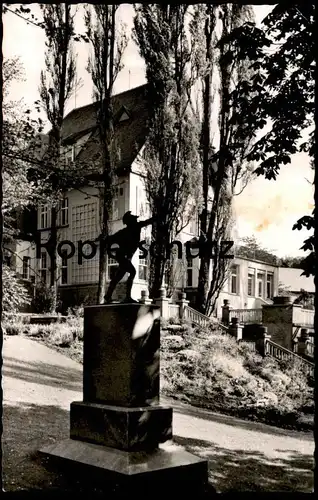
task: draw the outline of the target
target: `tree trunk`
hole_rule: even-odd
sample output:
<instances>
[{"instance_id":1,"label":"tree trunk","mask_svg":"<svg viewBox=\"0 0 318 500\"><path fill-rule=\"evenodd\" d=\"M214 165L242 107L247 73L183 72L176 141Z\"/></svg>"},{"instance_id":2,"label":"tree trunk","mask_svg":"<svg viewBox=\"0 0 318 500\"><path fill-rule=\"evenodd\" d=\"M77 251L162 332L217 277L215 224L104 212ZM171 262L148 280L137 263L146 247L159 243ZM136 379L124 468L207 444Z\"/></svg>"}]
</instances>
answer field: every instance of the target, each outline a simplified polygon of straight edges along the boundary
<instances>
[{"instance_id":1,"label":"tree trunk","mask_svg":"<svg viewBox=\"0 0 318 500\"><path fill-rule=\"evenodd\" d=\"M57 302L57 284L58 280L57 257L57 211L55 207L52 207L51 212L51 228L50 235L51 241L50 264L50 287L52 288L53 294L51 309L51 313L56 312Z\"/></svg>"},{"instance_id":2,"label":"tree trunk","mask_svg":"<svg viewBox=\"0 0 318 500\"><path fill-rule=\"evenodd\" d=\"M203 112L202 135L201 143L202 147L203 179L202 178L203 197L203 210L200 219L200 229L203 234L207 236L209 242L212 241L212 233L207 234L208 214L208 196L210 181L210 161L211 139L211 119L212 97L212 67L204 79L203 104L204 107ZM209 288L210 260L210 253L204 253L201 258L199 271L197 292L196 297L196 307L199 312L206 313L206 308L207 296ZM207 6L208 12L205 27L206 49L206 59L211 65L213 61L212 42L212 36L215 24L214 11L211 6ZM211 240L208 236L211 236Z\"/></svg>"},{"instance_id":3,"label":"tree trunk","mask_svg":"<svg viewBox=\"0 0 318 500\"><path fill-rule=\"evenodd\" d=\"M103 304L106 291L107 271L107 239L109 235L109 225L111 205L112 195L112 170L110 151L110 147L111 141L110 136L111 132L106 132L103 126L100 127L101 132L103 153L103 161L104 165L103 176L103 187L101 199L102 207L102 224L100 240L99 269L99 274L97 298L98 304ZM112 117L110 112L108 111L108 116L106 121L104 122L110 124L109 129L112 130ZM107 134L105 138L105 133Z\"/></svg>"},{"instance_id":4,"label":"tree trunk","mask_svg":"<svg viewBox=\"0 0 318 500\"><path fill-rule=\"evenodd\" d=\"M102 204L102 228L100 238L99 268L98 290L97 293L97 304L103 304L106 291L107 271L107 240L109 233L108 223L109 221L109 216L108 203L104 194L101 198Z\"/></svg>"},{"instance_id":5,"label":"tree trunk","mask_svg":"<svg viewBox=\"0 0 318 500\"><path fill-rule=\"evenodd\" d=\"M165 265L167 260L166 253L167 248L169 243L169 233L161 226L154 223L152 231L152 241L154 242L152 245L152 253L150 259L150 268L151 272L149 282L149 294L150 298L155 299L159 297L164 277Z\"/></svg>"}]
</instances>

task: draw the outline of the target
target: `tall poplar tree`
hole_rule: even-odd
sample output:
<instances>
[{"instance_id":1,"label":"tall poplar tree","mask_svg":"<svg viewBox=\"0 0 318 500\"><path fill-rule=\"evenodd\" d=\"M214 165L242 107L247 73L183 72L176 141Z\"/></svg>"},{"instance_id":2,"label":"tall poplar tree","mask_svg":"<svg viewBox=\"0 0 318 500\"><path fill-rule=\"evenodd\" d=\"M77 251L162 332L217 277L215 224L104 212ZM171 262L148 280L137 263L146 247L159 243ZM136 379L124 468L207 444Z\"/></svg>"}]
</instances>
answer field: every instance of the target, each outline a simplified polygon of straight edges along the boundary
<instances>
[{"instance_id":1,"label":"tall poplar tree","mask_svg":"<svg viewBox=\"0 0 318 500\"><path fill-rule=\"evenodd\" d=\"M93 96L98 105L97 115L98 133L98 142L100 146L100 161L102 186L100 190L101 214L101 233L99 237L99 277L97 302L103 304L106 288L107 256L107 239L109 235L109 223L111 215L117 162L116 147L114 136L114 118L111 98L115 81L122 67L122 56L128 41L124 31L118 32L116 16L119 6L115 4L110 5L96 4L86 8L85 20L86 28L86 33L92 48L92 52L87 69L91 75L94 87Z\"/></svg>"},{"instance_id":2,"label":"tall poplar tree","mask_svg":"<svg viewBox=\"0 0 318 500\"><path fill-rule=\"evenodd\" d=\"M51 164L52 171L47 180L50 184L51 192L58 194L60 189L59 185L62 179L63 171L59 172L61 149L61 130L65 112L65 106L73 91L75 82L76 68L75 57L72 48L72 38L74 34L74 15L71 11L72 6L65 3L59 4L42 4L43 25L46 37L45 70L41 72L40 98L51 126L49 134L49 146L44 159L47 164ZM51 211L50 243L48 250L50 257L50 285L53 289L54 300L51 309L55 312L57 297L57 282L58 278L57 267L57 219L58 207L53 201Z\"/></svg>"},{"instance_id":3,"label":"tall poplar tree","mask_svg":"<svg viewBox=\"0 0 318 500\"><path fill-rule=\"evenodd\" d=\"M200 171L198 153L198 131L195 119L190 107L189 96L193 82L189 66L191 56L186 30L187 15L189 6L182 4L137 4L135 8L134 31L139 50L146 64L150 109L149 132L143 159L143 165L145 176L145 184L154 220L152 227L152 249L150 260L149 293L152 298L158 297L169 258L168 246L174 238L184 217L188 203L193 198L197 202L199 195L198 191Z\"/></svg>"},{"instance_id":4,"label":"tall poplar tree","mask_svg":"<svg viewBox=\"0 0 318 500\"><path fill-rule=\"evenodd\" d=\"M200 261L198 285L196 300L196 307L200 312L210 315L215 308L218 296L226 279L229 261L223 258L222 240L229 240L231 232L233 196L237 193L237 188L243 189L250 177L252 165L244 159L253 142L254 128L246 122L244 116L237 113L238 103L233 94L233 90L241 86L250 70L233 54L232 58L226 57L226 46L217 42L253 15L249 6L223 4L219 6L202 4L195 6L193 19L190 25L191 34L197 55L195 59L198 74L202 82L201 107L201 140L200 149L203 173L202 177L203 209L200 218L200 229L207 242ZM217 115L218 119L213 128L212 118Z\"/></svg>"}]
</instances>

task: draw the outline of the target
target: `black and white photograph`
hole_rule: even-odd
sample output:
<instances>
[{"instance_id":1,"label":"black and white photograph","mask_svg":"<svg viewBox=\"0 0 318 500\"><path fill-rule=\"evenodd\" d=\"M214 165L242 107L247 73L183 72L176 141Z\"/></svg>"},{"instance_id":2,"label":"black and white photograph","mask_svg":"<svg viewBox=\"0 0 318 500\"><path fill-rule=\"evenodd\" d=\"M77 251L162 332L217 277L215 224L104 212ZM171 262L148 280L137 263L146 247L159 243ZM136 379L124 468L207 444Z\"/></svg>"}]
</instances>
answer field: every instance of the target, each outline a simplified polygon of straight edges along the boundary
<instances>
[{"instance_id":1,"label":"black and white photograph","mask_svg":"<svg viewBox=\"0 0 318 500\"><path fill-rule=\"evenodd\" d=\"M147 498L152 497L209 499L221 494L314 493L315 345L315 140L315 2L253 3L206 3L22 3L2 3L2 157L1 386L2 390L1 489L3 493L55 498L71 493L81 498Z\"/></svg>"}]
</instances>

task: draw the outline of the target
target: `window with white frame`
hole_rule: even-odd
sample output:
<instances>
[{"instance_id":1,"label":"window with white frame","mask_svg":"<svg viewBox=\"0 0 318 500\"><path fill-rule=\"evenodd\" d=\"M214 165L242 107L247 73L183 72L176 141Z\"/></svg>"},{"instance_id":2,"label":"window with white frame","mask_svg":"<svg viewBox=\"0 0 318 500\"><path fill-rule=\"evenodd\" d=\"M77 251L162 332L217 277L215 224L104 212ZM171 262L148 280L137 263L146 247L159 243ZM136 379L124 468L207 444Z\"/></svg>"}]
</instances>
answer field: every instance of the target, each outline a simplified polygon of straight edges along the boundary
<instances>
[{"instance_id":1,"label":"window with white frame","mask_svg":"<svg viewBox=\"0 0 318 500\"><path fill-rule=\"evenodd\" d=\"M149 202L147 200L145 203L145 216L148 217L150 216L151 212L151 207Z\"/></svg>"},{"instance_id":2,"label":"window with white frame","mask_svg":"<svg viewBox=\"0 0 318 500\"><path fill-rule=\"evenodd\" d=\"M58 213L58 225L63 226L68 225L69 218L68 213L69 215L69 207L68 198L66 197L59 202Z\"/></svg>"},{"instance_id":3,"label":"window with white frame","mask_svg":"<svg viewBox=\"0 0 318 500\"><path fill-rule=\"evenodd\" d=\"M139 259L138 274L139 280L147 281L147 259L145 258L143 258L143 254L141 251L139 254Z\"/></svg>"},{"instance_id":4,"label":"window with white frame","mask_svg":"<svg viewBox=\"0 0 318 500\"><path fill-rule=\"evenodd\" d=\"M255 296L255 269L253 268L248 268L248 296Z\"/></svg>"},{"instance_id":5,"label":"window with white frame","mask_svg":"<svg viewBox=\"0 0 318 500\"><path fill-rule=\"evenodd\" d=\"M135 214L138 215L139 203L139 191L138 186L136 186L135 191Z\"/></svg>"},{"instance_id":6,"label":"window with white frame","mask_svg":"<svg viewBox=\"0 0 318 500\"><path fill-rule=\"evenodd\" d=\"M238 265L234 265L231 267L230 274L230 279L229 288L230 293L237 294L239 293L239 267Z\"/></svg>"},{"instance_id":7,"label":"window with white frame","mask_svg":"<svg viewBox=\"0 0 318 500\"><path fill-rule=\"evenodd\" d=\"M112 208L112 216L113 220L116 220L121 219L125 212L125 205L124 192L125 194L124 183L116 188L115 189Z\"/></svg>"},{"instance_id":8,"label":"window with white frame","mask_svg":"<svg viewBox=\"0 0 318 500\"><path fill-rule=\"evenodd\" d=\"M274 277L273 273L271 273L267 272L266 285L266 298L272 299L271 298L273 297L274 281Z\"/></svg>"},{"instance_id":9,"label":"window with white frame","mask_svg":"<svg viewBox=\"0 0 318 500\"><path fill-rule=\"evenodd\" d=\"M47 281L48 264L47 253L46 252L42 252L41 254L40 263L40 276L42 281L43 281L46 285Z\"/></svg>"},{"instance_id":10,"label":"window with white frame","mask_svg":"<svg viewBox=\"0 0 318 500\"><path fill-rule=\"evenodd\" d=\"M119 201L117 195L113 198L112 207L112 220L118 220L119 218Z\"/></svg>"},{"instance_id":11,"label":"window with white frame","mask_svg":"<svg viewBox=\"0 0 318 500\"><path fill-rule=\"evenodd\" d=\"M66 249L61 251L61 284L63 285L68 283L68 261L67 254L68 256L68 252Z\"/></svg>"},{"instance_id":12,"label":"window with white frame","mask_svg":"<svg viewBox=\"0 0 318 500\"><path fill-rule=\"evenodd\" d=\"M49 227L49 207L47 204L40 206L40 219L39 221L40 225L39 229L44 229Z\"/></svg>"},{"instance_id":13,"label":"window with white frame","mask_svg":"<svg viewBox=\"0 0 318 500\"><path fill-rule=\"evenodd\" d=\"M115 259L109 257L108 259L107 268L107 276L108 280L109 280L113 279L118 269L119 264L118 263Z\"/></svg>"},{"instance_id":14,"label":"window with white frame","mask_svg":"<svg viewBox=\"0 0 318 500\"><path fill-rule=\"evenodd\" d=\"M83 241L88 240L94 241L99 233L99 221L98 206L96 201L78 205L72 205L72 218L71 222L72 226L72 241L74 242L81 240ZM68 269L69 273L68 279L72 284L91 283L98 281L99 257L99 246L96 255L90 259L83 259L82 264L78 264L78 256L76 251L75 255L68 261L71 262L71 268ZM84 246L83 252L89 254L90 250Z\"/></svg>"},{"instance_id":15,"label":"window with white frame","mask_svg":"<svg viewBox=\"0 0 318 500\"><path fill-rule=\"evenodd\" d=\"M187 273L186 286L189 287L193 287L193 259L191 258L187 258Z\"/></svg>"},{"instance_id":16,"label":"window with white frame","mask_svg":"<svg viewBox=\"0 0 318 500\"><path fill-rule=\"evenodd\" d=\"M70 163L75 161L75 147L76 149L75 143L74 145L68 146L66 150L65 148L65 154L64 152L65 158L65 163L66 165L70 164Z\"/></svg>"},{"instance_id":17,"label":"window with white frame","mask_svg":"<svg viewBox=\"0 0 318 500\"><path fill-rule=\"evenodd\" d=\"M191 234L196 235L198 231L198 219L196 211L192 216L189 225L189 231Z\"/></svg>"},{"instance_id":18,"label":"window with white frame","mask_svg":"<svg viewBox=\"0 0 318 500\"><path fill-rule=\"evenodd\" d=\"M258 271L257 274L257 293L258 297L263 297L264 295L265 276L265 273L262 271Z\"/></svg>"},{"instance_id":19,"label":"window with white frame","mask_svg":"<svg viewBox=\"0 0 318 500\"><path fill-rule=\"evenodd\" d=\"M22 278L28 280L30 279L30 257L26 256L23 257L22 270Z\"/></svg>"}]
</instances>

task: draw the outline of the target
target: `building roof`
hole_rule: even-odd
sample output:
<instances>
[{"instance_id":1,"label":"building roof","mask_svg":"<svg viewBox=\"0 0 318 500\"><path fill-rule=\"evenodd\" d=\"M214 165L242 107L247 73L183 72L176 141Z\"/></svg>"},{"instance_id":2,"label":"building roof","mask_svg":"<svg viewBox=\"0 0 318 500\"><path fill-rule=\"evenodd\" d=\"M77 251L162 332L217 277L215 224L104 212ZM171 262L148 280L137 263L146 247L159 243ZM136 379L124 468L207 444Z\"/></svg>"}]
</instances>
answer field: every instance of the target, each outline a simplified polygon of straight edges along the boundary
<instances>
[{"instance_id":1,"label":"building roof","mask_svg":"<svg viewBox=\"0 0 318 500\"><path fill-rule=\"evenodd\" d=\"M112 101L114 116L114 130L116 150L118 153L118 167L125 170L130 168L138 153L145 142L148 130L148 124L147 85L143 85L113 96ZM99 152L97 121L97 103L93 103L73 110L64 118L62 129L62 140L70 143L82 136L90 132L91 134L88 140L79 153L77 159L82 162L91 162L97 159ZM119 121L124 109L129 116L129 120Z\"/></svg>"},{"instance_id":2,"label":"building roof","mask_svg":"<svg viewBox=\"0 0 318 500\"><path fill-rule=\"evenodd\" d=\"M290 292L298 293L302 289L310 293L315 293L315 287L314 280L313 276L307 277L301 275L303 271L302 269L291 268L287 268L279 267L278 273L278 277L279 281L284 287L289 288Z\"/></svg>"}]
</instances>

